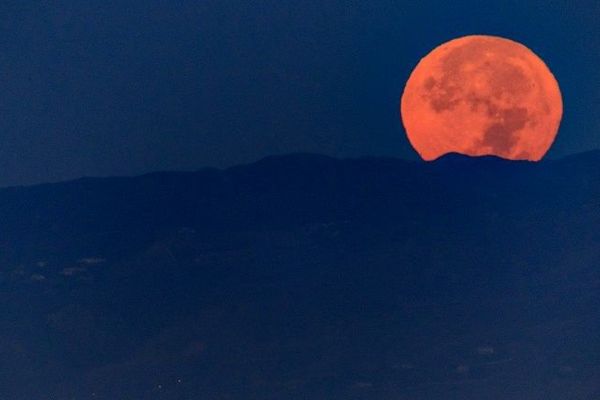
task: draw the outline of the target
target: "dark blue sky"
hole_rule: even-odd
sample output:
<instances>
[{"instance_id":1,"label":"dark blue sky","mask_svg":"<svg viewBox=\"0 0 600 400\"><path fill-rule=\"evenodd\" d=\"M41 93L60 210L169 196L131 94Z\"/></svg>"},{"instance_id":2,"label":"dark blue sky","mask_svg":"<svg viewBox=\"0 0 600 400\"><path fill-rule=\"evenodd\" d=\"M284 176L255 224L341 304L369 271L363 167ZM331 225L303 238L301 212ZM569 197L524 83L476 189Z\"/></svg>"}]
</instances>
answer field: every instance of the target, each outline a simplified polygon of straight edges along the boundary
<instances>
[{"instance_id":1,"label":"dark blue sky","mask_svg":"<svg viewBox=\"0 0 600 400\"><path fill-rule=\"evenodd\" d=\"M596 1L428 1L372 0L368 1L286 0L258 1L198 0L91 1L71 0L39 1L10 1L0 4L0 185L52 181L87 175L135 174L160 169L194 169L205 166L223 166L252 161L270 154L304 151L340 156L381 155L414 158L398 117L398 104L403 86L414 64L436 45L458 36L478 33L504 36L522 42L543 58L557 77L563 93L565 113L558 138L549 156L554 157L600 148L600 3Z\"/></svg>"}]
</instances>

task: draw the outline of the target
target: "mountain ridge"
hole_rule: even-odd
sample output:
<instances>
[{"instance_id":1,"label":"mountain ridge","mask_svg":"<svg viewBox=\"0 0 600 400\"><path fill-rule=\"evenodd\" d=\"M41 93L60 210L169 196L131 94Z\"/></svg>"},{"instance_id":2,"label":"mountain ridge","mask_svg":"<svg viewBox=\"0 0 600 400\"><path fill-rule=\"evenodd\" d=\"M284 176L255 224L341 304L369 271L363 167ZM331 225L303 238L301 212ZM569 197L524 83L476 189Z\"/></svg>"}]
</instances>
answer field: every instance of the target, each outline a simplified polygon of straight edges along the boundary
<instances>
[{"instance_id":1,"label":"mountain ridge","mask_svg":"<svg viewBox=\"0 0 600 400\"><path fill-rule=\"evenodd\" d=\"M0 187L0 193L7 190L19 189L43 186L67 184L82 181L127 180L151 176L170 175L185 175L222 172L242 169L254 166L261 166L291 161L302 163L313 161L322 163L339 162L365 162L369 161L394 165L403 165L418 166L435 165L451 163L470 163L474 164L483 163L494 163L508 165L520 164L538 166L542 165L557 164L585 159L589 162L600 162L600 150L591 150L555 159L543 160L538 162L509 160L492 155L478 156L471 156L458 153L448 153L432 161L410 160L389 156L371 156L349 157L340 158L323 154L301 152L267 156L252 162L239 164L224 168L210 167L202 167L198 169L182 170L158 170L139 174L127 175L93 176L84 176L72 179L23 185L13 185Z\"/></svg>"},{"instance_id":2,"label":"mountain ridge","mask_svg":"<svg viewBox=\"0 0 600 400\"><path fill-rule=\"evenodd\" d=\"M84 218L97 225L112 229L143 223L152 228L186 222L205 227L244 223L276 223L275 213L269 213L269 207L292 220L305 221L323 218L368 217L409 215L411 209L435 208L439 197L445 198L445 207L507 207L510 202L527 201L547 203L544 207L559 201L589 202L600 189L595 187L600 178L600 151L558 161L543 163L514 162L496 159L451 155L436 162L413 162L391 158L363 158L339 160L328 156L301 154L269 157L255 163L220 170L215 169L181 172L156 172L134 177L85 178L59 183L0 189L0 216L5 222L5 234L10 236L12 231L28 232L42 226L68 227L68 222ZM519 198L512 195L513 191L519 191Z\"/></svg>"}]
</instances>

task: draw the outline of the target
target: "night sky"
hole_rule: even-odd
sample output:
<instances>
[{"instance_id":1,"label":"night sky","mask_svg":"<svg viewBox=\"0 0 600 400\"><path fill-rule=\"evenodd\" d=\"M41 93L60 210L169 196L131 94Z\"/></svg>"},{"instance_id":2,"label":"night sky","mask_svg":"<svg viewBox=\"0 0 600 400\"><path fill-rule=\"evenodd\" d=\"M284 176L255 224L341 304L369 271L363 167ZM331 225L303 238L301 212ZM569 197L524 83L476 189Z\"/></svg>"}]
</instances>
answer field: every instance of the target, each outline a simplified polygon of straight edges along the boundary
<instances>
[{"instance_id":1,"label":"night sky","mask_svg":"<svg viewBox=\"0 0 600 400\"><path fill-rule=\"evenodd\" d=\"M316 152L341 157L380 155L417 159L403 132L397 109L405 79L421 57L437 45L455 37L471 34L499 35L522 42L544 59L559 81L564 96L564 116L557 140L548 157L556 158L600 147L600 84L600 3L596 1L362 1L302 0L243 1L213 0L47 1L9 0L0 4L0 154L0 185L28 184L95 175L127 175L167 169L195 169L207 166L223 167L253 161L268 155L295 152Z\"/></svg>"}]
</instances>

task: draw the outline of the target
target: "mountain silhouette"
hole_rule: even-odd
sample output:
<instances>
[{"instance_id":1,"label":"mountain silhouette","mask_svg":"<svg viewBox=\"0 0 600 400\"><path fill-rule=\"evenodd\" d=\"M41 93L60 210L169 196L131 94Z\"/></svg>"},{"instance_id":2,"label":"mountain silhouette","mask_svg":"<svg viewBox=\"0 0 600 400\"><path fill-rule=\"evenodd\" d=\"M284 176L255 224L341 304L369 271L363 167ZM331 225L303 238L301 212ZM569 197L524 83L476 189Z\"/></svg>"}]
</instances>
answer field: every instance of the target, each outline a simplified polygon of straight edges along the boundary
<instances>
[{"instance_id":1,"label":"mountain silhouette","mask_svg":"<svg viewBox=\"0 0 600 400\"><path fill-rule=\"evenodd\" d=\"M266 399L591 399L600 396L600 248L600 152L590 152L555 161L513 162L491 157L475 158L452 154L428 163L386 158L337 159L309 154L274 156L248 165L191 172L159 172L136 177L84 178L69 182L0 189L0 305L0 398L5 399L95 398L177 399L192 398Z\"/></svg>"}]
</instances>

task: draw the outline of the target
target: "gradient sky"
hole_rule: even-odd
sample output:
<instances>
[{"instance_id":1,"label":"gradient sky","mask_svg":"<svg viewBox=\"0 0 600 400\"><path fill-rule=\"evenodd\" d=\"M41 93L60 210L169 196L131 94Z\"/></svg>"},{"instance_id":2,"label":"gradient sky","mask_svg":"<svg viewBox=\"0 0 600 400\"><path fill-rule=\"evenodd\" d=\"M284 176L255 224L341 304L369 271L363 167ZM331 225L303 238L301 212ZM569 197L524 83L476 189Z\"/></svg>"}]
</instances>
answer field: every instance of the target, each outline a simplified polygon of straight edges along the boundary
<instances>
[{"instance_id":1,"label":"gradient sky","mask_svg":"<svg viewBox=\"0 0 600 400\"><path fill-rule=\"evenodd\" d=\"M596 1L403 1L279 0L257 1L226 0L10 1L0 4L0 186L62 180L87 175L126 175L166 169L194 169L206 166L224 166L253 161L266 155L293 152L313 152L339 156L382 155L416 159L405 137L398 113L399 99L407 77L420 58L437 45L455 37L470 34L488 34L504 36L524 43L544 59L560 83L565 107L562 127L549 157L555 158L600 147L600 3Z\"/></svg>"}]
</instances>

